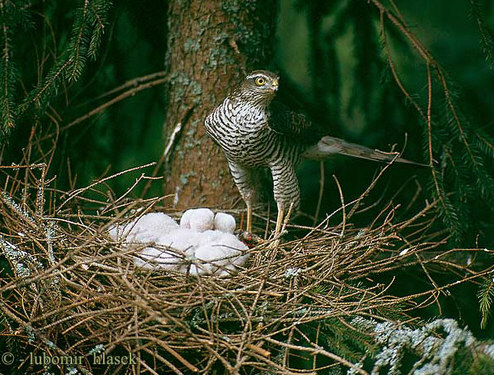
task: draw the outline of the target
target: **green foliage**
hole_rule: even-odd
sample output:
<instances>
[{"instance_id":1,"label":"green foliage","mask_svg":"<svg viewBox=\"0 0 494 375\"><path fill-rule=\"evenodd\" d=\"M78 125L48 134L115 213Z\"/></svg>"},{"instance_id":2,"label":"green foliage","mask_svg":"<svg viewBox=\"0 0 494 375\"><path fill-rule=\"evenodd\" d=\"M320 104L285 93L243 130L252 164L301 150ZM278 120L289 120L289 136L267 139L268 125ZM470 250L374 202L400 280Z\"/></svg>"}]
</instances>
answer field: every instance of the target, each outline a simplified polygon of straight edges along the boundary
<instances>
[{"instance_id":1,"label":"green foliage","mask_svg":"<svg viewBox=\"0 0 494 375\"><path fill-rule=\"evenodd\" d=\"M482 329L486 328L489 315L490 315L492 303L494 298L494 278L490 278L485 280L480 287L477 296L479 300L480 310L482 316L480 325Z\"/></svg>"},{"instance_id":2,"label":"green foliage","mask_svg":"<svg viewBox=\"0 0 494 375\"><path fill-rule=\"evenodd\" d=\"M0 148L4 150L0 157L3 163L20 163L27 154L34 160L51 160L51 173L58 175L57 187L65 190L73 187L86 185L107 171L110 164L114 170L121 170L158 159L163 147L161 136L164 113L163 91L161 87L145 90L134 96L127 94L133 90L138 91L140 84L159 79L164 76L149 74L163 71L166 5L149 1L137 3L127 0L119 2L117 7L111 7L111 2L102 0L64 2L31 0L22 8L26 16L17 23L8 23L9 27L15 27L10 43L12 58L10 62L16 75L9 92L15 111L10 112L12 127L0 126ZM116 103L97 113L88 114L110 101ZM114 97L123 93L132 97L122 103ZM128 185L111 186L118 192L125 191ZM159 187L158 183L152 185L151 193L156 195ZM0 116L7 122L8 111L1 111ZM136 176L128 175L128 180L131 184ZM11 8L19 2L6 2ZM25 147L30 142L36 142L34 147Z\"/></svg>"},{"instance_id":3,"label":"green foliage","mask_svg":"<svg viewBox=\"0 0 494 375\"><path fill-rule=\"evenodd\" d=\"M347 359L354 363L358 362L362 357L362 353L373 353L375 349L375 343L371 335L366 332L359 331L355 329L342 319L330 318L318 324L302 326L301 330L307 332L308 337L316 337L319 333L319 345L342 357Z\"/></svg>"},{"instance_id":4,"label":"green foliage","mask_svg":"<svg viewBox=\"0 0 494 375\"><path fill-rule=\"evenodd\" d=\"M14 51L15 47L12 43L12 39L22 30L31 26L31 15L28 10L29 1L21 1L15 2L2 0L0 3L0 19L1 25L0 40L2 51L0 65L0 143L9 134L11 129L15 126L17 113L17 109L15 101L15 94L17 86L18 75Z\"/></svg>"},{"instance_id":5,"label":"green foliage","mask_svg":"<svg viewBox=\"0 0 494 375\"><path fill-rule=\"evenodd\" d=\"M449 230L457 245L472 246L479 231L485 230L482 223L486 214L491 217L492 213L491 207L494 202L494 181L492 177L492 153L490 149L494 144L487 133L480 139L469 119L458 110L460 101L453 90L448 90L435 118L430 127L430 135L425 128L423 140L424 153L427 153L430 146L434 159L432 177L429 181L428 188L434 198L439 202L438 213ZM480 198L484 203L483 212L479 212L477 205Z\"/></svg>"},{"instance_id":6,"label":"green foliage","mask_svg":"<svg viewBox=\"0 0 494 375\"><path fill-rule=\"evenodd\" d=\"M480 43L487 62L492 70L494 68L494 42L493 33L491 29L487 23L485 19L485 10L486 4L481 4L481 1L477 0L470 0L471 9L470 9L472 16L476 22L478 29L480 37Z\"/></svg>"},{"instance_id":7,"label":"green foliage","mask_svg":"<svg viewBox=\"0 0 494 375\"><path fill-rule=\"evenodd\" d=\"M59 58L48 72L44 78L27 96L21 105L21 114L27 110L33 105L43 110L50 101L58 92L62 86L76 82L81 76L87 64L88 60L95 59L98 48L101 44L103 33L107 20L108 14L111 4L108 0L86 1L79 1L79 5L76 10L70 38Z\"/></svg>"},{"instance_id":8,"label":"green foliage","mask_svg":"<svg viewBox=\"0 0 494 375\"><path fill-rule=\"evenodd\" d=\"M63 90L79 80L89 61L95 59L101 44L111 5L109 0L77 0L77 7L69 8L69 14L74 14L69 39L64 38L64 32L54 36L53 24L56 20L50 19L50 6L42 2L25 0L19 1L3 0L0 4L0 20L1 24L0 41L2 48L0 64L0 143L4 143L17 122L30 110L35 109L38 115L43 115L47 105ZM33 34L33 39L40 41L41 45L26 45L25 36ZM51 33L34 36L38 28L51 27ZM51 54L46 52L49 38L53 44ZM37 72L39 76L33 77L31 72ZM34 77L36 84L30 89ZM38 66L31 64L37 60ZM32 53L33 48L36 53Z\"/></svg>"}]
</instances>

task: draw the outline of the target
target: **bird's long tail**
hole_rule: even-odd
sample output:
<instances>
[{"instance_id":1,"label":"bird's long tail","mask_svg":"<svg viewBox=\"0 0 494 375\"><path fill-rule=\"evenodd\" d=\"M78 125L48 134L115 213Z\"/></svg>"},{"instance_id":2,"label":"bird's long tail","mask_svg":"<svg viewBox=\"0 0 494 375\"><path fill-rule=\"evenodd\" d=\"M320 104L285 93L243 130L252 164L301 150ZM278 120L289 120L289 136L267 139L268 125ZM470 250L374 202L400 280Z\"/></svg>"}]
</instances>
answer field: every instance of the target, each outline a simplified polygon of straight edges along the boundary
<instances>
[{"instance_id":1,"label":"bird's long tail","mask_svg":"<svg viewBox=\"0 0 494 375\"><path fill-rule=\"evenodd\" d=\"M329 136L325 136L319 140L319 142L304 152L303 157L310 159L321 160L331 156L338 154L375 161L390 162L397 162L423 166L427 166L427 165L415 162L399 157L397 152L389 152L389 153L378 150L374 150L363 146L345 141L341 139Z\"/></svg>"}]
</instances>

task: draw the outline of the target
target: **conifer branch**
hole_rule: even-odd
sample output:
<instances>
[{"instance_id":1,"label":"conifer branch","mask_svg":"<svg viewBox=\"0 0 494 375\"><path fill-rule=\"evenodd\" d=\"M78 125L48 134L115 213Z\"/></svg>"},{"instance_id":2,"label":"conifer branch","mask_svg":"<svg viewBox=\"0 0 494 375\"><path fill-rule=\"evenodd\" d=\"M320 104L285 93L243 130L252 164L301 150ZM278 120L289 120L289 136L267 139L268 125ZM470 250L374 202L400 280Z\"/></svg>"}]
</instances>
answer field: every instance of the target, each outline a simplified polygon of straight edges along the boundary
<instances>
[{"instance_id":1,"label":"conifer branch","mask_svg":"<svg viewBox=\"0 0 494 375\"><path fill-rule=\"evenodd\" d=\"M72 28L72 35L65 50L62 54L61 60L56 62L55 66L47 73L41 84L32 90L22 104L19 113L24 114L33 105L40 108L44 107L57 93L58 89L65 83L73 83L79 79L88 61L88 57L95 59L97 48L101 43L104 28L107 18L111 2L104 0L84 0L83 5L77 11Z\"/></svg>"},{"instance_id":2,"label":"conifer branch","mask_svg":"<svg viewBox=\"0 0 494 375\"><path fill-rule=\"evenodd\" d=\"M471 13L475 21L476 21L480 36L480 42L482 50L485 56L487 62L490 68L494 70L494 39L493 34L489 27L486 24L482 8L478 1L479 0L469 0L471 9Z\"/></svg>"},{"instance_id":3,"label":"conifer branch","mask_svg":"<svg viewBox=\"0 0 494 375\"><path fill-rule=\"evenodd\" d=\"M408 101L413 105L423 120L427 120L425 115L424 112L418 103L413 98L409 92L404 86L398 74L394 63L392 59L387 38L384 21L384 12L380 11L380 18L381 36L383 40L386 54L386 58L394 79L399 88L405 96Z\"/></svg>"},{"instance_id":4,"label":"conifer branch","mask_svg":"<svg viewBox=\"0 0 494 375\"><path fill-rule=\"evenodd\" d=\"M14 84L15 80L14 65L11 59L10 36L10 31L8 21L9 16L7 6L4 0L0 0L1 33L3 41L1 66L3 67L0 76L2 81L1 94L1 109L2 125L1 132L6 136L15 125L15 120L14 109L15 105L13 99ZM14 5L8 5L11 7Z\"/></svg>"},{"instance_id":5,"label":"conifer branch","mask_svg":"<svg viewBox=\"0 0 494 375\"><path fill-rule=\"evenodd\" d=\"M433 157L432 134L432 122L431 118L432 114L432 80L431 75L430 66L431 65L427 64L427 79L428 89L427 112L427 126L429 162L429 166L431 167L431 171L433 175L433 180L438 199L445 212L449 212L448 211L443 194L443 190L440 188L439 184L436 170L433 164L434 157Z\"/></svg>"},{"instance_id":6,"label":"conifer branch","mask_svg":"<svg viewBox=\"0 0 494 375\"><path fill-rule=\"evenodd\" d=\"M76 22L78 28L76 38L75 36L74 50L73 54L74 60L72 66L71 73L69 74L68 81L70 82L76 80L80 73L81 57L81 49L83 46L83 33L84 35L87 20L87 16L89 4L89 0L84 0L84 5L79 13L76 17Z\"/></svg>"},{"instance_id":7,"label":"conifer branch","mask_svg":"<svg viewBox=\"0 0 494 375\"><path fill-rule=\"evenodd\" d=\"M480 307L480 311L482 316L480 325L482 329L486 328L489 315L494 297L494 278L490 278L485 280L481 286L477 295L479 301Z\"/></svg>"}]
</instances>

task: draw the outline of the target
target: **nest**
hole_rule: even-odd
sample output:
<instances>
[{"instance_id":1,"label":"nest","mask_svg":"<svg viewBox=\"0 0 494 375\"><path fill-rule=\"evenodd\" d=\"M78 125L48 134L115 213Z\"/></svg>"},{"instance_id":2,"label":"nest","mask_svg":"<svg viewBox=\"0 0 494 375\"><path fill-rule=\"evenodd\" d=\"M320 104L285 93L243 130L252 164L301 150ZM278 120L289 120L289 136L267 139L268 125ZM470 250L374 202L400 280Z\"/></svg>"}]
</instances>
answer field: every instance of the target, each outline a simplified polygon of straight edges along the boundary
<instances>
[{"instance_id":1,"label":"nest","mask_svg":"<svg viewBox=\"0 0 494 375\"><path fill-rule=\"evenodd\" d=\"M344 205L338 210L343 219L338 225L330 225L329 217L314 228L307 228L303 236L270 249L264 243L251 249L248 264L229 279L138 269L133 262L133 252L107 235L110 226L148 212L167 209L159 206L160 200L133 200L125 197L114 199L98 190L104 180L85 188L69 192L60 192L48 188L44 164L3 170L8 177L0 197L1 223L0 249L4 259L2 276L0 309L2 334L20 372L37 373L47 371L63 373L154 374L316 374L325 369L339 367L366 374L356 363L364 359L372 345L370 335L352 326L352 318L404 320L407 309L434 302L440 288L436 286L416 295L394 296L389 293L390 284L381 275L394 269L420 264L426 274L424 251L437 246L440 242L430 229L434 220L430 213L432 204L407 221L396 223L394 207L387 205L371 226L357 229L347 222L360 202Z\"/></svg>"}]
</instances>

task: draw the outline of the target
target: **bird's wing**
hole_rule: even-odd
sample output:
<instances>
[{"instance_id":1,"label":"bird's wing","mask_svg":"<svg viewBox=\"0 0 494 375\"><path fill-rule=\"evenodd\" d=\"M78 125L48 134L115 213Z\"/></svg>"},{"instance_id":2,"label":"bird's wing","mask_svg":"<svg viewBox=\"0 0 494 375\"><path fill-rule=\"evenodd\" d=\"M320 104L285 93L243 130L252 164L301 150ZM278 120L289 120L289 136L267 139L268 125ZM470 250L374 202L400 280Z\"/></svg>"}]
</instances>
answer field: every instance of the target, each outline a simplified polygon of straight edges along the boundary
<instances>
[{"instance_id":1,"label":"bird's wing","mask_svg":"<svg viewBox=\"0 0 494 375\"><path fill-rule=\"evenodd\" d=\"M306 115L289 110L284 104L279 101L274 100L269 107L270 112L268 124L271 129L277 133L293 139L300 143L309 144L316 144L323 134L317 127Z\"/></svg>"},{"instance_id":2,"label":"bird's wing","mask_svg":"<svg viewBox=\"0 0 494 375\"><path fill-rule=\"evenodd\" d=\"M312 159L321 160L337 154L375 161L388 162L396 162L423 166L427 167L428 165L415 162L399 157L399 154L395 152L384 152L376 149L372 149L358 144L348 142L342 139L326 135L317 122L312 122L308 117L303 114L292 111L280 101L273 100L270 106L270 117L268 123L269 127L274 131L285 136L302 145L306 145L306 150L303 155L305 158Z\"/></svg>"},{"instance_id":3,"label":"bird's wing","mask_svg":"<svg viewBox=\"0 0 494 375\"><path fill-rule=\"evenodd\" d=\"M329 156L338 154L375 161L390 162L397 162L425 166L427 165L415 162L399 157L399 154L395 152L384 152L379 150L367 148L367 147L345 141L336 137L324 136L319 141L317 144L307 149L303 156L310 159L320 160L329 157Z\"/></svg>"}]
</instances>

